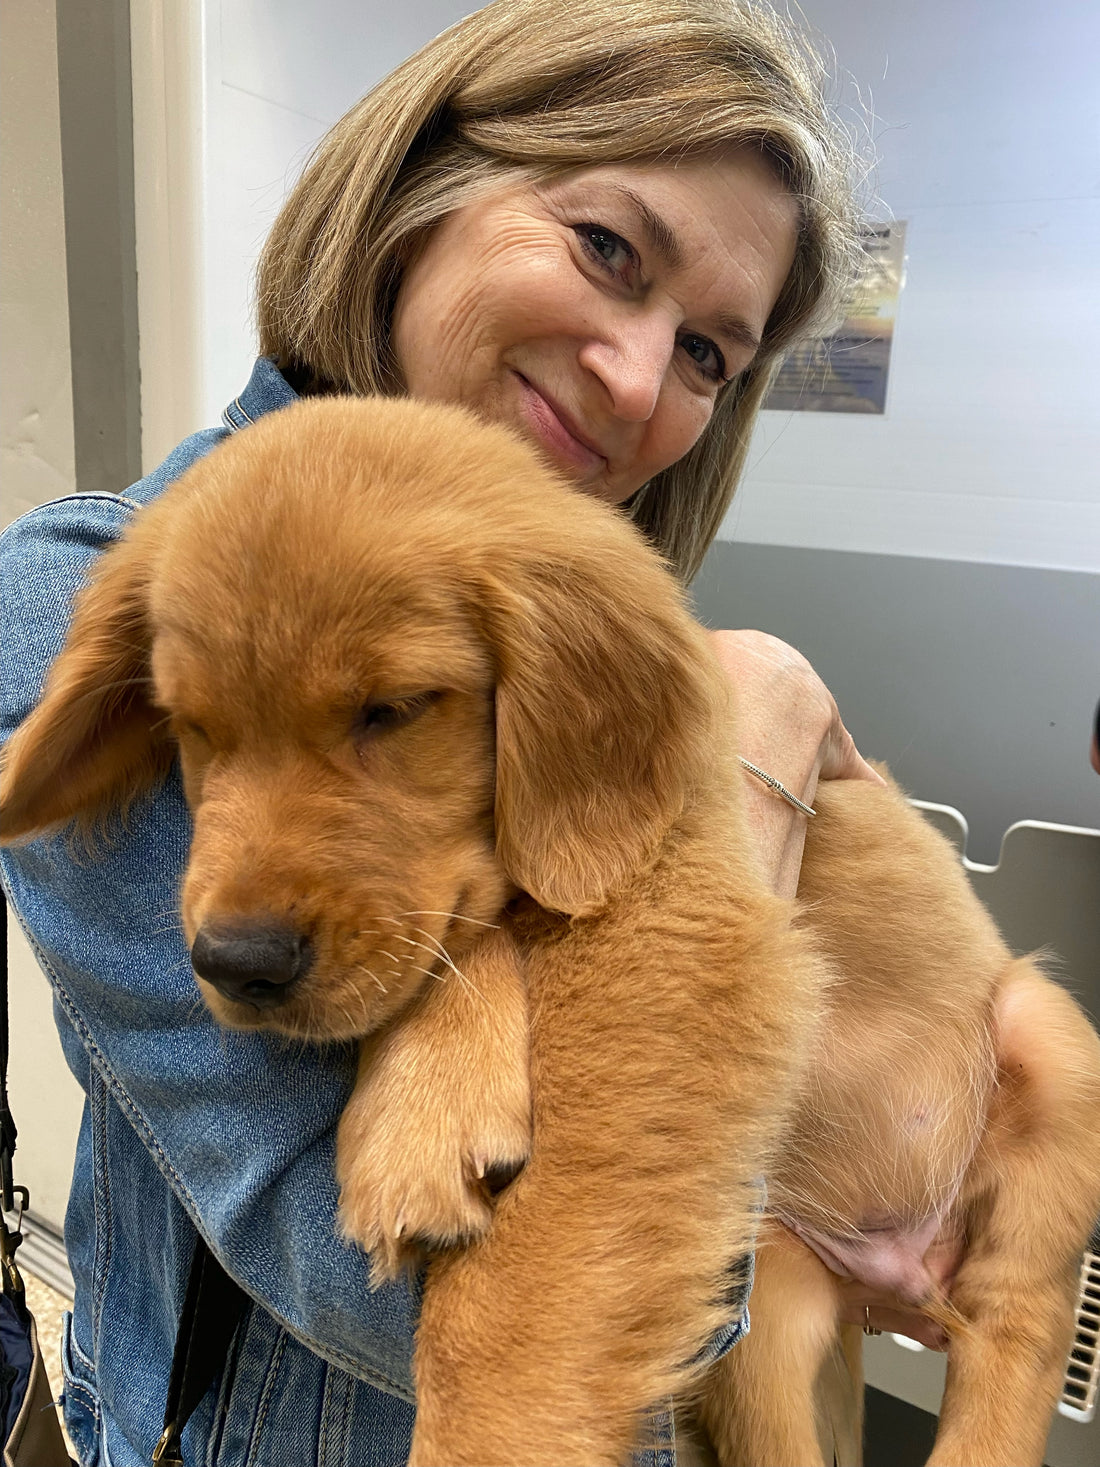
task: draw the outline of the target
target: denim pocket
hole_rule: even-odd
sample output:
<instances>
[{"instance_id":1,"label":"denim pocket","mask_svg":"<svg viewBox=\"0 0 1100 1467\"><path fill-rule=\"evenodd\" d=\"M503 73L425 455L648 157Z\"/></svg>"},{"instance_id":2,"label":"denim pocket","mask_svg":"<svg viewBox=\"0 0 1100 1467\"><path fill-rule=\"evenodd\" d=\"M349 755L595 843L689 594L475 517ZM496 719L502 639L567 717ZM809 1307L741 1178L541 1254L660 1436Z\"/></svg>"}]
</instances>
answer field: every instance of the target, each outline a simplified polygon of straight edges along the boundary
<instances>
[{"instance_id":1,"label":"denim pocket","mask_svg":"<svg viewBox=\"0 0 1100 1467\"><path fill-rule=\"evenodd\" d=\"M62 1315L61 1362L64 1381L63 1404L65 1426L82 1467L96 1467L100 1459L100 1406L95 1384L93 1363L80 1349L74 1335L72 1313L67 1311Z\"/></svg>"},{"instance_id":2,"label":"denim pocket","mask_svg":"<svg viewBox=\"0 0 1100 1467\"><path fill-rule=\"evenodd\" d=\"M740 1259L731 1267L725 1297L725 1302L730 1312L728 1321L707 1344L697 1358L697 1364L709 1366L727 1354L749 1331L750 1324L748 1303L754 1281L755 1255L750 1253Z\"/></svg>"}]
</instances>

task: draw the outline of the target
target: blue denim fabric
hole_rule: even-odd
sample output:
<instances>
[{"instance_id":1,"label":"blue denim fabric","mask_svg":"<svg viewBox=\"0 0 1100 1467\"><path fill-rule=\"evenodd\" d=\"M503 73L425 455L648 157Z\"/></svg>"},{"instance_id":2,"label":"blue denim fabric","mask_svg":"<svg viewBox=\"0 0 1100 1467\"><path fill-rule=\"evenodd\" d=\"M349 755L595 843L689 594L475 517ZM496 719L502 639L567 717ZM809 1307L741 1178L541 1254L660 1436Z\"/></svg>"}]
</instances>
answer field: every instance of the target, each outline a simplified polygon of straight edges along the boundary
<instances>
[{"instance_id":1,"label":"blue denim fabric","mask_svg":"<svg viewBox=\"0 0 1100 1467\"><path fill-rule=\"evenodd\" d=\"M176 1327L197 1229L254 1302L239 1331L219 1383L198 1408L182 1439L188 1467L269 1467L273 1463L390 1464L406 1460L413 1418L412 1339L420 1300L416 1283L370 1291L365 1257L335 1235L334 1130L354 1078L354 1046L337 1044L302 1049L274 1035L229 1033L216 1027L197 994L175 912L191 825L175 778L93 859L76 856L63 836L3 853L3 875L15 911L53 988L57 1021L68 1063L86 1095L65 1232L77 1294L63 1340L66 1423L84 1467L134 1467L147 1462L160 1432ZM0 608L4 627L0 739L5 739L33 707L68 626L72 599L100 551L119 537L136 512L231 432L296 399L272 362L260 360L245 391L226 410L222 426L190 437L158 470L121 495L73 495L32 510L0 537ZM655 1412L648 1467L672 1462L672 1415ZM712 1348L730 1348L747 1326L747 1313L733 1300L730 1327Z\"/></svg>"}]
</instances>

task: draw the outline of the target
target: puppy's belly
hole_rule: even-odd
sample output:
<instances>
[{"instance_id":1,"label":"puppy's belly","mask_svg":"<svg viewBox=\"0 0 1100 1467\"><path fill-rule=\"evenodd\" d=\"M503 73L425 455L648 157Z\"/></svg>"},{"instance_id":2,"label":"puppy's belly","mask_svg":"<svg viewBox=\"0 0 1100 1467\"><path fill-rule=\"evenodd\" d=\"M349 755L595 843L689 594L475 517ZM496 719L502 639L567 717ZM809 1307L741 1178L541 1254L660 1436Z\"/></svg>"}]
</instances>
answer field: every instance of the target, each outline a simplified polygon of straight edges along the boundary
<instances>
[{"instance_id":1,"label":"puppy's belly","mask_svg":"<svg viewBox=\"0 0 1100 1467\"><path fill-rule=\"evenodd\" d=\"M855 1280L873 1288L894 1293L900 1298L915 1305L924 1302L937 1286L925 1261L928 1251L940 1232L943 1222L939 1215L934 1214L920 1222L902 1226L876 1226L843 1234L833 1233L792 1217L782 1215L777 1219L808 1246L832 1272L842 1278Z\"/></svg>"}]
</instances>

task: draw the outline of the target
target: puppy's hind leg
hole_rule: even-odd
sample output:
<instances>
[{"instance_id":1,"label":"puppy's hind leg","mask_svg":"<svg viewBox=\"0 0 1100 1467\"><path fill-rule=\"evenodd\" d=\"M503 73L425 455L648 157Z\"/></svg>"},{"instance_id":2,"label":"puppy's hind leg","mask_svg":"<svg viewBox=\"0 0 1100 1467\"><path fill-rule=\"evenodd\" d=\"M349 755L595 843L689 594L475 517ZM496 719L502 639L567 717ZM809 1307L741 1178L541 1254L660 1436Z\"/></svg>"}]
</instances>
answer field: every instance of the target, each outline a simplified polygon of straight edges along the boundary
<instances>
[{"instance_id":1,"label":"puppy's hind leg","mask_svg":"<svg viewBox=\"0 0 1100 1467\"><path fill-rule=\"evenodd\" d=\"M815 1384L837 1341L839 1303L835 1279L807 1247L778 1225L766 1224L759 1238L755 1279L750 1300L751 1327L748 1335L709 1370L703 1384L698 1413L723 1467L822 1467L824 1460L815 1409Z\"/></svg>"},{"instance_id":2,"label":"puppy's hind leg","mask_svg":"<svg viewBox=\"0 0 1100 1467\"><path fill-rule=\"evenodd\" d=\"M951 1291L951 1301L967 1324L952 1336L940 1425L929 1467L1039 1467L1072 1336L1074 1300L1080 1256L1100 1206L1100 1042L1081 1011L1065 992L1025 962L1019 962L1002 988L997 1002L999 1081L983 1142L964 1187L969 1249Z\"/></svg>"}]
</instances>

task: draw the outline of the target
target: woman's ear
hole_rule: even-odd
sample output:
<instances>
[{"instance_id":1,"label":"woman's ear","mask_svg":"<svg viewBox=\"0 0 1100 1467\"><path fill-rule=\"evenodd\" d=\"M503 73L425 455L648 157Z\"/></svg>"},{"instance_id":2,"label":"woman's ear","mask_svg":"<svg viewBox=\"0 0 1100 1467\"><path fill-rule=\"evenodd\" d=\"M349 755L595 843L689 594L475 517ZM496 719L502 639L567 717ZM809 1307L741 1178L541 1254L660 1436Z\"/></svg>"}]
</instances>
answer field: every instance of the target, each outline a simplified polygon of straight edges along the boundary
<instances>
[{"instance_id":1,"label":"woman's ear","mask_svg":"<svg viewBox=\"0 0 1100 1467\"><path fill-rule=\"evenodd\" d=\"M76 819L89 832L114 809L124 809L138 794L164 776L174 751L161 714L150 701L150 637L146 604L148 554L140 536L122 540L104 553L88 586L79 594L66 643L50 669L39 704L15 731L0 754L0 840L5 844L28 839Z\"/></svg>"},{"instance_id":2,"label":"woman's ear","mask_svg":"<svg viewBox=\"0 0 1100 1467\"><path fill-rule=\"evenodd\" d=\"M621 526L608 545L527 564L506 581L495 577L487 600L499 671L496 698L496 833L498 853L514 882L547 908L578 916L598 911L653 855L711 760L727 688L700 629L687 612L670 573Z\"/></svg>"}]
</instances>

